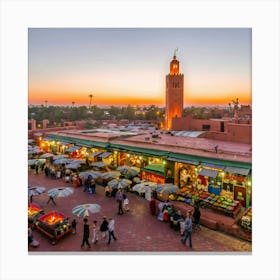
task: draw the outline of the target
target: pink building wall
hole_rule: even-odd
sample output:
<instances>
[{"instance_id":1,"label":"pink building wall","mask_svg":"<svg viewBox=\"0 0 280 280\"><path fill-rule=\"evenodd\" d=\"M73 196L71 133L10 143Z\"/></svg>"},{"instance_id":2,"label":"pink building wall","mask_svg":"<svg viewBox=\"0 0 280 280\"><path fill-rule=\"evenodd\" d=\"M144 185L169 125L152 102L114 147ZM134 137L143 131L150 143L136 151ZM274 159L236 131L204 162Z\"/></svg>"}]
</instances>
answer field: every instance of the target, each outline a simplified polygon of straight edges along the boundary
<instances>
[{"instance_id":1,"label":"pink building wall","mask_svg":"<svg viewBox=\"0 0 280 280\"><path fill-rule=\"evenodd\" d=\"M33 138L33 135L36 133L43 133L43 135L47 133L52 132L64 130L76 129L76 126L69 126L65 127L57 127L41 129L29 130L28 133L28 138Z\"/></svg>"},{"instance_id":2,"label":"pink building wall","mask_svg":"<svg viewBox=\"0 0 280 280\"><path fill-rule=\"evenodd\" d=\"M31 131L32 130L36 130L36 120L34 119L30 119L29 121L28 119L28 124L30 124Z\"/></svg>"},{"instance_id":3,"label":"pink building wall","mask_svg":"<svg viewBox=\"0 0 280 280\"><path fill-rule=\"evenodd\" d=\"M200 137L205 138L224 141L229 141L245 143L250 144L252 143L252 127L251 120L238 120L238 121L226 119L216 119L218 120L210 119L206 120L198 119L194 119L190 116L180 118L173 118L173 125L172 130L179 131L185 130L194 131L203 131L203 125L210 125L209 131L205 131ZM221 131L221 122L224 122L224 132Z\"/></svg>"},{"instance_id":4,"label":"pink building wall","mask_svg":"<svg viewBox=\"0 0 280 280\"><path fill-rule=\"evenodd\" d=\"M251 125L241 125L231 124L228 131L223 133L223 132L208 131L201 135L200 136L200 137L210 139L224 141L239 142L241 143L252 144L252 129Z\"/></svg>"}]
</instances>

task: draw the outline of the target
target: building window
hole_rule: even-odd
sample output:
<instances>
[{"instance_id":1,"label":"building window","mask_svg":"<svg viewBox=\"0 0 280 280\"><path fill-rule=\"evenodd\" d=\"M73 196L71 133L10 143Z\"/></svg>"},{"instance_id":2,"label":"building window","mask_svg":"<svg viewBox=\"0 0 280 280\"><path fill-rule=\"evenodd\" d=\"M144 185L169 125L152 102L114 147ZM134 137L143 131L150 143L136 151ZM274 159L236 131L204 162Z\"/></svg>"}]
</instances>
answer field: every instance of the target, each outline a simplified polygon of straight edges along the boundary
<instances>
[{"instance_id":1,"label":"building window","mask_svg":"<svg viewBox=\"0 0 280 280\"><path fill-rule=\"evenodd\" d=\"M202 126L202 130L205 131L209 131L211 127L209 124L203 124Z\"/></svg>"}]
</instances>

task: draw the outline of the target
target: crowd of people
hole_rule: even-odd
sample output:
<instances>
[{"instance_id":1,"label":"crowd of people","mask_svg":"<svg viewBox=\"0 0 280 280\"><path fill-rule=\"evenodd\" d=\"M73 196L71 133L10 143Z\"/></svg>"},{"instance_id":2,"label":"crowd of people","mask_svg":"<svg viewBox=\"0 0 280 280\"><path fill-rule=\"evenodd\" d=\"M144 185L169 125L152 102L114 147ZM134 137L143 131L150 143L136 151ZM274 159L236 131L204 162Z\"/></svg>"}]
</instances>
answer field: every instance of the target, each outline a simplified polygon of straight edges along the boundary
<instances>
[{"instance_id":1,"label":"crowd of people","mask_svg":"<svg viewBox=\"0 0 280 280\"><path fill-rule=\"evenodd\" d=\"M199 220L200 222L200 214L199 205L195 205L193 213L188 210L184 217L180 210L174 211L172 204L168 199L167 201L158 203L158 211L156 211L156 206L155 199L150 200L150 210L153 215L157 214L157 220L165 222L169 222L171 228L176 231L180 231L181 241L184 245L188 239L189 241L189 247L192 248L192 232L195 230L200 230ZM102 221L99 227L97 220L93 221L92 226L89 225L88 217L84 217L83 236L81 247L82 249L86 244L90 249L91 245L89 239L92 234L91 244L97 244L101 236L102 239L106 240L108 245L110 244L112 239L117 240L114 232L115 230L115 220L111 217L108 219L104 216ZM80 173L67 170L62 166L56 170L48 165L47 164L41 167L42 173L44 170L45 175L51 178L61 178L66 182L73 183L74 187L82 186L84 192L91 194L95 194L96 190L96 183L93 177L89 175L85 178L78 174ZM112 188L107 185L104 189L105 191L105 196L115 198L117 205L117 214L122 215L129 210L129 200L127 194L123 188ZM72 222L72 233L76 235L76 227L77 223L75 219ZM55 206L56 204L51 196L47 203L52 202ZM39 172L36 168L36 174Z\"/></svg>"},{"instance_id":2,"label":"crowd of people","mask_svg":"<svg viewBox=\"0 0 280 280\"><path fill-rule=\"evenodd\" d=\"M200 219L201 213L199 208L199 204L194 204L194 212L188 210L184 216L180 210L174 211L173 207L169 199L164 202L160 202L158 205L158 212L157 214L155 199L150 200L150 210L152 215L157 215L157 220L164 222L169 222L171 228L176 231L180 231L181 241L184 245L189 238L189 247L192 248L192 232L201 230L200 223Z\"/></svg>"},{"instance_id":3,"label":"crowd of people","mask_svg":"<svg viewBox=\"0 0 280 280\"><path fill-rule=\"evenodd\" d=\"M98 226L98 222L94 219L92 226L92 238L91 243L93 244L97 244L99 239L100 234L101 234L101 238L106 241L108 245L110 244L112 239L117 240L116 236L115 235L115 220L111 217L109 217L108 221L106 216L104 216L100 226ZM88 218L84 218L83 221L84 222L83 229L83 237L81 245L81 248L83 248L85 244L90 248L91 248L90 241L89 243L90 233L90 226L88 222Z\"/></svg>"}]
</instances>

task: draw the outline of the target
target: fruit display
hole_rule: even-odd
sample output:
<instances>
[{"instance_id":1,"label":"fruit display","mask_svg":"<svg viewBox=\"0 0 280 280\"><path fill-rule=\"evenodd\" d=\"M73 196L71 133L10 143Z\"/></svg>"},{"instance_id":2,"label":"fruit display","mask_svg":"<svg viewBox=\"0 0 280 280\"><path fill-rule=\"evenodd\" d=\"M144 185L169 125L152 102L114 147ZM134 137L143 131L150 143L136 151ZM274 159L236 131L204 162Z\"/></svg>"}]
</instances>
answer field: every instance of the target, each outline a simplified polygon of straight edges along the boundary
<instances>
[{"instance_id":1,"label":"fruit display","mask_svg":"<svg viewBox=\"0 0 280 280\"><path fill-rule=\"evenodd\" d=\"M176 194L168 196L170 200L174 201L174 200L183 202L190 203L193 201L199 202L202 208L203 207L210 208L214 210L220 211L227 215L232 216L234 216L236 211L241 208L240 202L221 196L202 190L195 190L189 187L185 187L180 189L179 190Z\"/></svg>"},{"instance_id":2,"label":"fruit display","mask_svg":"<svg viewBox=\"0 0 280 280\"><path fill-rule=\"evenodd\" d=\"M241 218L240 222L240 226L244 229L251 232L252 230L252 208L247 209L246 211Z\"/></svg>"}]
</instances>

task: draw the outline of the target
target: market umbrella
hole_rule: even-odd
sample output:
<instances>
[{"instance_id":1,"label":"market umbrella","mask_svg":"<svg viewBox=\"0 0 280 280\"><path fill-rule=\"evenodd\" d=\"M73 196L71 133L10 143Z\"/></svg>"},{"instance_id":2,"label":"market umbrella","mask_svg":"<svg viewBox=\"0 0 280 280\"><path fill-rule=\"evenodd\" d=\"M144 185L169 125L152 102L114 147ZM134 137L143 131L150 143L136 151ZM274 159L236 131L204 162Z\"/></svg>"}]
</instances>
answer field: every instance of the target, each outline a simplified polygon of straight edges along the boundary
<instances>
[{"instance_id":1,"label":"market umbrella","mask_svg":"<svg viewBox=\"0 0 280 280\"><path fill-rule=\"evenodd\" d=\"M122 175L128 178L132 178L138 175L140 171L140 169L136 167L132 167L125 165L123 166L119 166L117 169L117 171L121 172L121 176Z\"/></svg>"},{"instance_id":2,"label":"market umbrella","mask_svg":"<svg viewBox=\"0 0 280 280\"><path fill-rule=\"evenodd\" d=\"M59 158L55 159L53 163L54 165L67 164L72 162L72 160L67 158Z\"/></svg>"},{"instance_id":3,"label":"market umbrella","mask_svg":"<svg viewBox=\"0 0 280 280\"><path fill-rule=\"evenodd\" d=\"M71 163L80 164L84 164L85 162L85 160L81 159L71 159Z\"/></svg>"},{"instance_id":4,"label":"market umbrella","mask_svg":"<svg viewBox=\"0 0 280 280\"><path fill-rule=\"evenodd\" d=\"M101 206L97 204L84 204L76 206L72 209L72 214L79 217L89 217L89 213L96 213L100 212L101 208Z\"/></svg>"},{"instance_id":5,"label":"market umbrella","mask_svg":"<svg viewBox=\"0 0 280 280\"><path fill-rule=\"evenodd\" d=\"M100 178L102 174L100 172L91 170L87 170L87 171L80 172L79 175L85 178L87 178L90 174L94 180L95 179Z\"/></svg>"},{"instance_id":6,"label":"market umbrella","mask_svg":"<svg viewBox=\"0 0 280 280\"><path fill-rule=\"evenodd\" d=\"M108 166L108 163L101 161L97 162L95 162L91 165L94 167L102 168Z\"/></svg>"},{"instance_id":7,"label":"market umbrella","mask_svg":"<svg viewBox=\"0 0 280 280\"><path fill-rule=\"evenodd\" d=\"M40 158L49 158L54 156L54 154L50 153L46 153L42 155L41 154Z\"/></svg>"},{"instance_id":8,"label":"market umbrella","mask_svg":"<svg viewBox=\"0 0 280 280\"><path fill-rule=\"evenodd\" d=\"M106 172L102 174L102 178L106 180L118 178L121 174L119 171L109 171L111 172Z\"/></svg>"},{"instance_id":9,"label":"market umbrella","mask_svg":"<svg viewBox=\"0 0 280 280\"><path fill-rule=\"evenodd\" d=\"M59 159L68 158L69 156L70 155L66 155L62 154L63 155L56 155L52 158L55 160Z\"/></svg>"},{"instance_id":10,"label":"market umbrella","mask_svg":"<svg viewBox=\"0 0 280 280\"><path fill-rule=\"evenodd\" d=\"M28 154L38 154L43 152L44 151L39 148L40 147L35 146L33 147L28 147Z\"/></svg>"},{"instance_id":11,"label":"market umbrella","mask_svg":"<svg viewBox=\"0 0 280 280\"><path fill-rule=\"evenodd\" d=\"M81 167L82 166L78 163L74 163L73 162L69 163L69 164L65 166L65 168L70 169L77 169Z\"/></svg>"},{"instance_id":12,"label":"market umbrella","mask_svg":"<svg viewBox=\"0 0 280 280\"><path fill-rule=\"evenodd\" d=\"M28 161L28 165L30 166L36 164L38 164L38 159L31 159L29 160Z\"/></svg>"},{"instance_id":13,"label":"market umbrella","mask_svg":"<svg viewBox=\"0 0 280 280\"><path fill-rule=\"evenodd\" d=\"M135 185L132 189L140 194L141 193L146 193L144 192L148 189L149 190L154 190L156 188L157 184L153 182L147 181L143 181Z\"/></svg>"},{"instance_id":14,"label":"market umbrella","mask_svg":"<svg viewBox=\"0 0 280 280\"><path fill-rule=\"evenodd\" d=\"M170 193L169 194L178 192L179 188L175 185L171 184L160 184L158 185L157 185L155 189L157 193L164 193L162 192L166 193Z\"/></svg>"},{"instance_id":15,"label":"market umbrella","mask_svg":"<svg viewBox=\"0 0 280 280\"><path fill-rule=\"evenodd\" d=\"M137 184L142 182L140 178L138 177L134 177L132 180L133 182Z\"/></svg>"},{"instance_id":16,"label":"market umbrella","mask_svg":"<svg viewBox=\"0 0 280 280\"><path fill-rule=\"evenodd\" d=\"M129 186L129 185L133 182L127 179L114 179L108 182L108 186L114 189L123 188L125 188Z\"/></svg>"},{"instance_id":17,"label":"market umbrella","mask_svg":"<svg viewBox=\"0 0 280 280\"><path fill-rule=\"evenodd\" d=\"M48 196L57 198L62 197L66 197L74 193L74 189L70 187L64 187L60 188L53 188L48 191Z\"/></svg>"},{"instance_id":18,"label":"market umbrella","mask_svg":"<svg viewBox=\"0 0 280 280\"><path fill-rule=\"evenodd\" d=\"M29 186L28 189L28 195L29 197L37 195L39 195L45 192L46 188L45 187L37 186L32 186L34 187Z\"/></svg>"}]
</instances>

